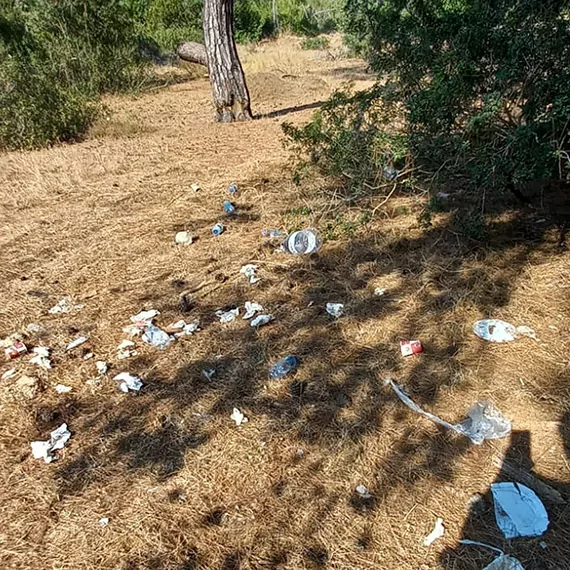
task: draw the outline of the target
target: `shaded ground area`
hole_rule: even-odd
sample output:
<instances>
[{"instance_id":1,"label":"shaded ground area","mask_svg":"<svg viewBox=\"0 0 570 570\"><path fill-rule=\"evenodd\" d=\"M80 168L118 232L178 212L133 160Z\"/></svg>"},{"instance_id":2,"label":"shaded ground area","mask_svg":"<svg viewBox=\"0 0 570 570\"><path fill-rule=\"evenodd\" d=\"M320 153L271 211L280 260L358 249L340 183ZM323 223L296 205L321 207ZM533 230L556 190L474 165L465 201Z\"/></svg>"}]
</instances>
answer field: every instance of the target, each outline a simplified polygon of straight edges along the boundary
<instances>
[{"instance_id":1,"label":"shaded ground area","mask_svg":"<svg viewBox=\"0 0 570 570\"><path fill-rule=\"evenodd\" d=\"M359 62L298 53L289 43L246 55L246 69L250 74L259 120L237 125L212 125L208 84L202 79L134 99L111 101L111 123L122 125L78 145L0 157L3 186L11 189L4 201L0 256L5 282L2 292L0 337L38 322L42 329L28 341L54 348L54 370L40 373L21 359L14 366L40 378L37 394L28 400L16 391L16 378L1 385L0 425L2 504L10 516L0 532L0 554L5 568L141 569L374 568L481 568L492 559L487 553L456 546L460 537L489 542L520 558L527 570L568 568L568 506L544 501L552 520L548 533L539 539L504 542L495 525L488 490L493 480L509 480L501 466L505 458L539 477L569 500L568 394L570 333L570 256L558 247L556 231L501 208L483 242L463 237L451 218L461 194L423 230L416 222L425 198L401 192L369 220L370 203L349 208L323 196L324 181L315 178L294 186L280 133L280 120L303 121L328 93L344 62L351 74ZM405 385L416 402L450 421L460 421L475 400L492 400L515 424L512 438L474 446L410 412L382 382L388 376ZM116 350L131 315L150 306L161 310L159 324L200 317L202 331L159 352L137 341L138 357L117 362ZM327 241L318 256L300 259L288 257L260 238L261 228L295 229L309 225L320 227ZM522 339L507 345L486 344L471 333L472 322L487 315L534 327L541 341ZM28 442L45 437L64 420L74 434L58 461L48 466L31 458ZM221 326L213 312L249 301L262 303L276 321L255 331L243 319ZM62 350L78 334L87 334L97 358L111 362L110 375L96 383L94 362ZM209 228L221 219L226 186L234 180L240 185L237 217L224 220L228 231L214 239ZM277 383L268 379L268 367L286 353L298 355L302 364L295 375ZM146 384L140 394L120 394L111 378L120 371L139 373ZM46 311L64 295L86 304L80 312L55 316ZM425 354L407 360L399 356L399 341L422 338ZM428 549L421 544L439 515L445 520L446 535ZM258 264L261 282L251 287L238 271L245 262ZM173 233L185 229L198 238L190 247L175 247ZM346 314L336 321L323 310L327 301L346 303ZM250 419L238 429L229 418L236 406ZM52 387L59 382L74 387L71 393L59 396ZM354 488L366 484L372 496L363 499ZM476 493L483 495L483 508L470 502ZM110 517L110 525L100 528L99 518ZM194 181L203 187L198 193L189 190ZM201 372L216 369L210 381Z\"/></svg>"}]
</instances>

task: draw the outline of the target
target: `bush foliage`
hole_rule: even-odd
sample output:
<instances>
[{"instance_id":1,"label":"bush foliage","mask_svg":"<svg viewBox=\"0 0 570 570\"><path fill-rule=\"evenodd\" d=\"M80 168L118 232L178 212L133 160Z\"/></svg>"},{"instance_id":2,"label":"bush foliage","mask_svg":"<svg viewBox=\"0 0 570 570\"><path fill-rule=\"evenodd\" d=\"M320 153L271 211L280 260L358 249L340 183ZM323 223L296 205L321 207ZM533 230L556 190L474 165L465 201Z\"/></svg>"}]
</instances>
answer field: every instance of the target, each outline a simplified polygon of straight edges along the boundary
<instances>
[{"instance_id":1,"label":"bush foliage","mask_svg":"<svg viewBox=\"0 0 570 570\"><path fill-rule=\"evenodd\" d=\"M403 147L420 168L449 177L464 176L479 187L502 189L510 184L521 185L531 180L566 176L568 167L570 107L570 9L567 2L558 0L429 0L384 0L380 2L365 0L349 0L346 6L345 27L351 45L367 58L381 79L377 86L365 94L337 94L306 128L287 130L296 142L313 150L313 158L329 171L342 174L351 185L375 184L382 170L401 157Z\"/></svg>"},{"instance_id":2,"label":"bush foliage","mask_svg":"<svg viewBox=\"0 0 570 570\"><path fill-rule=\"evenodd\" d=\"M183 40L202 41L202 0L0 0L0 148L30 148L80 137L96 117L100 93L140 88L148 77L147 64L152 61L159 62ZM280 29L301 33L317 34L334 26L334 16L338 11L338 4L331 4L331 0L309 0L303 5L300 0L278 0L276 4ZM276 32L272 11L272 0L234 0L236 39L242 42L257 41Z\"/></svg>"}]
</instances>

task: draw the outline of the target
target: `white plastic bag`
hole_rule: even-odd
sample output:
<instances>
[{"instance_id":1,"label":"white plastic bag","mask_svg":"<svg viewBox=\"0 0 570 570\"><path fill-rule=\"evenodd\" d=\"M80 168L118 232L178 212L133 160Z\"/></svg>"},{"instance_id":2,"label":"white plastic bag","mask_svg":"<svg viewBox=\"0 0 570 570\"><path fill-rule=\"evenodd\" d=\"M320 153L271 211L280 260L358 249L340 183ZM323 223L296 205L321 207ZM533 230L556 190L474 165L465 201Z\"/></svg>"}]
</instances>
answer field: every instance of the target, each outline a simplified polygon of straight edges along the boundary
<instances>
[{"instance_id":1,"label":"white plastic bag","mask_svg":"<svg viewBox=\"0 0 570 570\"><path fill-rule=\"evenodd\" d=\"M519 336L527 336L538 341L536 336L534 330L526 326L517 327L505 321L494 319L484 319L476 322L473 326L473 330L474 334L483 339L492 342L501 343L513 341Z\"/></svg>"}]
</instances>

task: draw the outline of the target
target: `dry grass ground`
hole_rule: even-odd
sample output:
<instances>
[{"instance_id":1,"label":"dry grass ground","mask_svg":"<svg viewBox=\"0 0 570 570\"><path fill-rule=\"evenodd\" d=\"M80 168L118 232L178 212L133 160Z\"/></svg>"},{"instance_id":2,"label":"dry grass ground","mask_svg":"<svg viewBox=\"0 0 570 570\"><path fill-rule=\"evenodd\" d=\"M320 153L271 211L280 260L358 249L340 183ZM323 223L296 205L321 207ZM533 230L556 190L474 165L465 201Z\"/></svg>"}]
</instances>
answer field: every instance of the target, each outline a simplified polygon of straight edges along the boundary
<instances>
[{"instance_id":1,"label":"dry grass ground","mask_svg":"<svg viewBox=\"0 0 570 570\"><path fill-rule=\"evenodd\" d=\"M570 568L568 505L545 502L552 524L545 537L504 542L494 521L488 485L505 477L500 465L503 458L531 472L569 498L570 255L555 248L555 235L535 224L530 229L508 214L496 217L489 244L478 244L452 233L446 213L437 216L431 229L422 231L416 221L422 198L396 195L367 225L359 225L360 210L337 207L315 190L322 181L293 185L279 123L307 121L312 107L350 76L365 86L362 62L297 49L295 40L285 39L244 54L255 111L265 117L242 125L213 124L208 83L205 77L137 97L109 100L110 116L85 142L41 151L0 155L2 198L0 236L0 337L38 322L42 328L27 341L53 347L54 370L43 373L22 359L2 365L1 372L15 365L19 375L0 384L0 500L4 511L0 535L0 568L15 569L85 570L90 569L155 570L299 568L362 569L480 569L493 558L488 553L457 545L462 537L488 542L518 556L527 570ZM474 446L409 411L382 382L387 375L406 385L417 402L452 422L460 420L475 400L492 400L514 424L513 437ZM203 330L161 352L138 342L138 357L117 362L116 350L131 315L150 306L161 311L159 324L200 317ZM275 252L259 238L262 227L289 227L309 223L325 227L330 237L318 256L300 260ZM488 345L471 334L472 322L486 315L534 327L541 342L523 339L504 345ZM256 331L241 320L222 326L213 315L215 309L249 300L261 302L277 319ZM29 441L43 439L64 420L74 434L57 461L49 465L31 458ZM96 357L112 364L109 374L95 383L95 363L63 349L78 334L86 334ZM209 228L220 219L227 184L239 183L238 216L227 221L227 232L213 239ZM303 360L297 375L279 382L267 381L268 365L290 352ZM140 394L120 394L111 377L121 370L139 373L146 384ZM399 356L400 339L422 338L426 353L408 360ZM86 305L80 312L49 316L48 309L66 295ZM17 391L17 380L23 372L39 377L37 394L29 400ZM439 515L445 520L446 535L427 549L421 543ZM241 265L256 262L262 282L251 287L239 273ZM347 314L336 322L323 311L326 301L345 302ZM175 247L173 236L184 228L199 239L189 247ZM250 421L237 428L229 418L234 405L246 413ZM353 490L361 483L370 489L371 499L360 499ZM180 294L193 298L189 313L181 313ZM53 388L58 382L74 388L61 396ZM468 501L478 492L485 498L475 509ZM200 372L211 367L217 372L209 383ZM386 287L386 296L375 297L374 287ZM195 194L189 186L196 181L203 188ZM100 517L111 518L107 527L99 526Z\"/></svg>"}]
</instances>

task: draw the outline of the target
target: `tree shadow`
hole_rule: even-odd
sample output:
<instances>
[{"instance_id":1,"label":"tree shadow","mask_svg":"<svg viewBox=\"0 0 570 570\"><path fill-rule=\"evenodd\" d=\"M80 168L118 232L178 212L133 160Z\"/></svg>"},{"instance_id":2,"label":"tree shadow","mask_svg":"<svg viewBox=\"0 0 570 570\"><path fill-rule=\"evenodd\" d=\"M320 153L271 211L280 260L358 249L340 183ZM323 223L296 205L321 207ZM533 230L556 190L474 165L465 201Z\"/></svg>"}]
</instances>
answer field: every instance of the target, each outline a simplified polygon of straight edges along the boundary
<instances>
[{"instance_id":1,"label":"tree shadow","mask_svg":"<svg viewBox=\"0 0 570 570\"><path fill-rule=\"evenodd\" d=\"M275 118L302 111L307 110L319 108L325 101L318 101L312 103L304 104L277 110L266 113L262 113L255 115L254 119L260 119Z\"/></svg>"},{"instance_id":2,"label":"tree shadow","mask_svg":"<svg viewBox=\"0 0 570 570\"><path fill-rule=\"evenodd\" d=\"M459 396L470 386L460 382L462 367L460 356L471 336L471 323L457 323L456 308L467 297L480 314L489 316L508 303L519 278L537 248L555 256L556 248L534 227L532 240L520 241L527 227L523 219L503 217L489 226L489 241L482 243L458 237L447 224L396 238L386 232L362 232L348 241L330 243L315 257L272 266L272 273L255 289L275 318L274 322L257 330L241 319L227 328L214 321L213 312L230 302L241 307L253 294L248 286L235 285L194 302L190 318L201 318L203 332L213 344L209 355L183 357L172 375L152 371L140 396L124 398L124 403L86 422L78 412L74 417L76 430L90 429L94 441L103 437L108 443L103 451L96 443L57 466L56 479L61 496L76 495L111 476L144 474L162 483L180 472L186 457L204 447L221 429L219 419L228 420L235 406L260 423L259 438L268 439L279 437L302 447L309 445L328 454L357 451L365 439L389 426L389 446L375 463L379 482L370 486L370 498L319 491L324 497L319 505L298 504L308 512L297 552L310 566L327 566L330 557L326 547L309 540L341 501L347 502L355 515L367 517L403 487L411 491L419 481L453 482L457 466L472 447L469 441L426 424L425 431L418 433L416 417L381 380L389 375L405 386L418 405L436 405L443 391L454 388ZM267 368L272 362L289 353L298 356L302 363L297 373L278 382L268 381ZM405 360L399 354L399 341L414 338L422 331L430 331L423 355ZM224 507L220 505L201 518L200 524L213 530L222 526ZM240 568L248 554L237 550L221 555L221 568ZM498 545L497 532L488 534L488 520L485 527L466 526L466 534L480 541L487 537ZM336 321L323 310L327 301L344 302L347 315ZM488 346L482 341L477 346L477 356L487 371L494 367ZM371 282L391 277L394 282L385 296L374 296ZM293 553L278 548L263 564L277 567ZM287 482L285 478L267 492L287 502ZM367 331L362 342L343 333L345 325ZM172 283L156 284L155 297L172 295ZM400 326L373 333L375 327L398 318ZM306 473L322 469L318 461L303 463ZM159 421L148 421L154 409L167 409ZM561 531L564 516L561 512L553 525ZM212 378L205 378L203 370L216 370ZM362 534L359 547L366 548L366 533ZM449 568L450 552L441 559ZM450 422L462 420L457 414Z\"/></svg>"}]
</instances>

